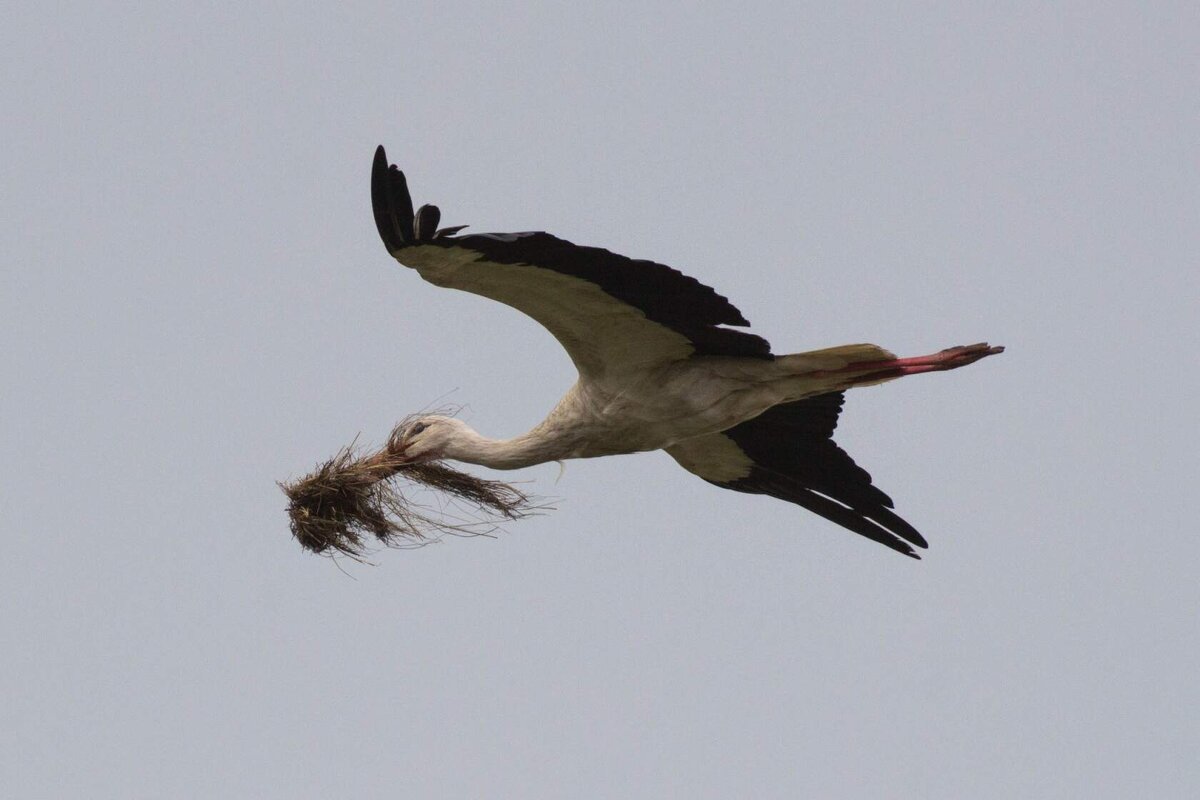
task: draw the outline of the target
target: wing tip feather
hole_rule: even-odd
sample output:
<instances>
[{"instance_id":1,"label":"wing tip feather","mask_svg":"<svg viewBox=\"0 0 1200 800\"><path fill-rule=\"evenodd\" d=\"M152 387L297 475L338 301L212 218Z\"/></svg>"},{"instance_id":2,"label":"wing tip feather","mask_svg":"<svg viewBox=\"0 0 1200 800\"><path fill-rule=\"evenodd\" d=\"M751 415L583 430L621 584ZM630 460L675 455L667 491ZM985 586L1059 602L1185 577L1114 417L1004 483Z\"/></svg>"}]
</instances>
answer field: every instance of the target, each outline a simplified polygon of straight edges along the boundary
<instances>
[{"instance_id":1,"label":"wing tip feather","mask_svg":"<svg viewBox=\"0 0 1200 800\"><path fill-rule=\"evenodd\" d=\"M378 232L389 253L393 253L414 241L414 217L411 198L404 173L394 165L389 165L384 147L380 144L376 149L372 168L371 189L372 209Z\"/></svg>"}]
</instances>

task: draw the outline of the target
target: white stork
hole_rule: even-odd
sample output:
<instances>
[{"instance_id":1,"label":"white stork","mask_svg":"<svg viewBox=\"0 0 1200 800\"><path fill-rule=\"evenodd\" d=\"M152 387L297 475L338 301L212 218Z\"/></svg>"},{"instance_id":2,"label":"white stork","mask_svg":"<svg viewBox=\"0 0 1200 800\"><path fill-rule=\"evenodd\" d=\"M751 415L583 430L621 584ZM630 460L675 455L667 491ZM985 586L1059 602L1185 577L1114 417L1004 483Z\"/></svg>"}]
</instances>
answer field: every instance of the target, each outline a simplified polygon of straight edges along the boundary
<instances>
[{"instance_id":1,"label":"white stork","mask_svg":"<svg viewBox=\"0 0 1200 800\"><path fill-rule=\"evenodd\" d=\"M917 559L912 546L928 547L923 535L892 511L893 503L832 439L846 388L885 382L905 375L955 369L1004 350L984 343L950 348L928 356L900 358L875 345L857 344L788 355L773 355L764 338L725 326L749 326L740 311L711 288L667 266L565 241L545 232L456 234L466 226L438 229L440 210L429 204L414 212L406 178L378 147L372 173L372 203L378 231L390 255L432 284L471 292L507 304L540 322L564 347L578 371L578 380L538 426L508 441L485 438L458 419L435 415L419 417L403 431L399 445L406 463L450 459L498 469L515 469L551 461L663 450L687 470L720 487L771 496L797 504L841 526Z\"/></svg>"}]
</instances>

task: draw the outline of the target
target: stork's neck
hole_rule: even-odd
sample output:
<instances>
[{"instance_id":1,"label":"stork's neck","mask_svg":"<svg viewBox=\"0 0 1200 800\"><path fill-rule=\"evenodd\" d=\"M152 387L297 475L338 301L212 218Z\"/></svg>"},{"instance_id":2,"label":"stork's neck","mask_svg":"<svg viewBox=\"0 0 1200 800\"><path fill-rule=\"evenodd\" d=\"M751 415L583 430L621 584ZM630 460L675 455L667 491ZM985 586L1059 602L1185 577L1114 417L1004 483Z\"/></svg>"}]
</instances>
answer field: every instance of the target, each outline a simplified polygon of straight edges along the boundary
<instances>
[{"instance_id":1,"label":"stork's neck","mask_svg":"<svg viewBox=\"0 0 1200 800\"><path fill-rule=\"evenodd\" d=\"M495 469L517 469L570 457L569 448L565 442L556 437L542 425L525 434L508 440L499 440L485 437L470 429L462 430L445 449L443 457L467 463L475 464Z\"/></svg>"}]
</instances>

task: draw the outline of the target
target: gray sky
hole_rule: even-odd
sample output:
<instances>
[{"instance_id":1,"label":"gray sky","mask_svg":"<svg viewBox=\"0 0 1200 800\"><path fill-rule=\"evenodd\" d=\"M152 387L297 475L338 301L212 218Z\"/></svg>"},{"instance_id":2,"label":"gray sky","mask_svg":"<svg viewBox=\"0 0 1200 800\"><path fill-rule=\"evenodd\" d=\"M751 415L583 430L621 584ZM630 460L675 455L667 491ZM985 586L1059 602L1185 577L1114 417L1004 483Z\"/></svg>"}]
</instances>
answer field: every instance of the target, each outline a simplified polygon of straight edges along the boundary
<instances>
[{"instance_id":1,"label":"gray sky","mask_svg":"<svg viewBox=\"0 0 1200 800\"><path fill-rule=\"evenodd\" d=\"M2 209L0 508L7 551L0 565L0 780L11 797L500 797L1184 797L1200 792L1197 482L1200 16L1194 3L923 4L537 5L385 3L306 13L283 7L88 4L10 8L0 34ZM728 295L782 353L868 340L910 356L985 338L1010 350L970 368L851 393L838 439L933 544L918 564L785 503L714 489L658 454L575 462L512 474L558 505L552 514L511 525L503 536L380 553L373 568L308 556L290 537L276 480L300 475L358 434L377 443L398 418L434 403L459 403L472 426L506 436L533 425L574 379L569 361L544 330L506 307L427 285L386 256L371 220L367 180L376 143L407 170L416 201L439 203L444 221L481 231L538 229L679 267Z\"/></svg>"}]
</instances>

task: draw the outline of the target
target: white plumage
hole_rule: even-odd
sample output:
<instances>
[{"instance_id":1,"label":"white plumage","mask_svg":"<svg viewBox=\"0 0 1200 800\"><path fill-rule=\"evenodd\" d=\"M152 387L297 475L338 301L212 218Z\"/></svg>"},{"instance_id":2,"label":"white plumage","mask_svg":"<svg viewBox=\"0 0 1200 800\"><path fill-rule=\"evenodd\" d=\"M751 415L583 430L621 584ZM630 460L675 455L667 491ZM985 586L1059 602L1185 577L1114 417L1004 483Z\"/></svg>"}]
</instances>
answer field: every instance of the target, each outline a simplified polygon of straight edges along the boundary
<instances>
[{"instance_id":1,"label":"white plumage","mask_svg":"<svg viewBox=\"0 0 1200 800\"><path fill-rule=\"evenodd\" d=\"M463 227L437 230L440 212L432 205L414 212L405 177L378 148L372 175L373 208L379 232L390 254L434 285L472 292L512 306L538 321L560 341L579 371L579 379L540 424L510 441L484 438L460 420L437 415L419 418L404 431L403 456L410 461L449 459L509 470L549 461L663 449L689 471L721 487L773 496L801 505L853 531L916 558L912 546L928 546L917 530L891 511L892 502L832 439L845 390L917 373L953 369L1004 350L982 344L947 349L933 355L902 359L875 345L859 344L783 356L772 355L765 339L735 328L749 326L740 312L714 290L662 264L631 259L597 248L578 246L542 232L456 235Z\"/></svg>"}]
</instances>

